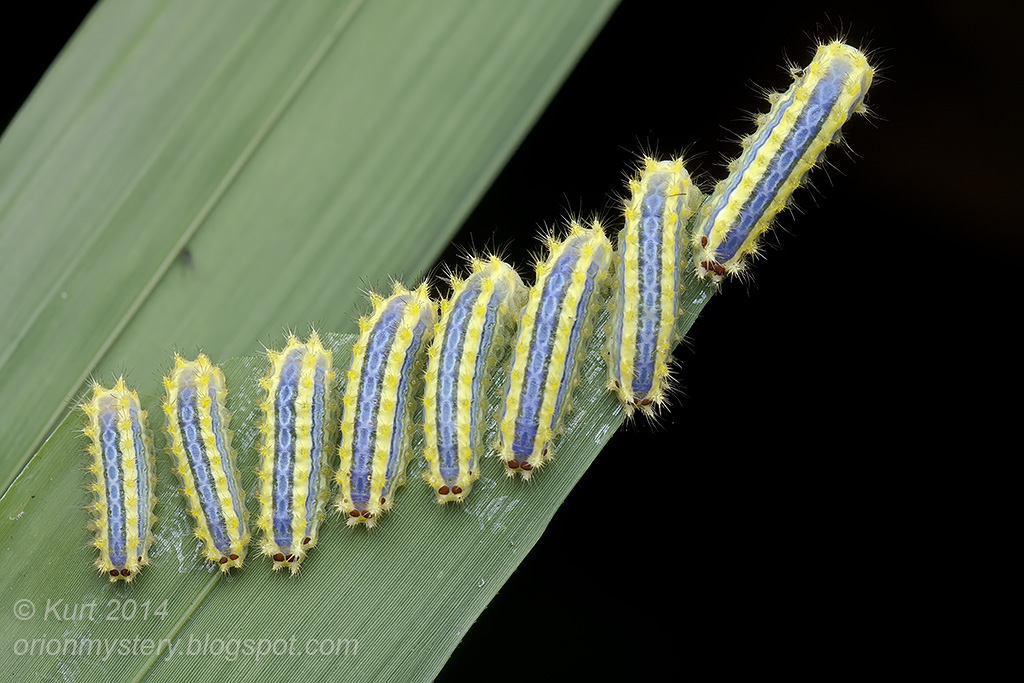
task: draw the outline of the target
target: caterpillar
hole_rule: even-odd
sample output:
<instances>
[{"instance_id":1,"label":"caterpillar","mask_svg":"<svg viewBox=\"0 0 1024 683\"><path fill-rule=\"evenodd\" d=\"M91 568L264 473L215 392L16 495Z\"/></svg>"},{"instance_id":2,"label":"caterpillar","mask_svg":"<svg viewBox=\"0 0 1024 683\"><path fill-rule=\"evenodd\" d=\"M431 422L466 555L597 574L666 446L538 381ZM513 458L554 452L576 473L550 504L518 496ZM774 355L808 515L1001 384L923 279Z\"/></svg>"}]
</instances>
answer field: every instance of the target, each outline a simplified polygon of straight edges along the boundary
<instances>
[{"instance_id":1,"label":"caterpillar","mask_svg":"<svg viewBox=\"0 0 1024 683\"><path fill-rule=\"evenodd\" d=\"M92 397L80 405L87 418L83 433L90 441L87 451L91 458L89 469L96 480L88 486L94 495L94 502L88 506L94 516L88 527L97 533L92 545L101 553L94 566L112 582L121 581L132 582L142 567L149 564L149 548L153 541L152 526L156 519L153 514L156 501L156 473L152 445L145 424L147 413L142 410L137 393L128 389L122 376L110 390L97 383L92 384Z\"/></svg>"},{"instance_id":2,"label":"caterpillar","mask_svg":"<svg viewBox=\"0 0 1024 683\"><path fill-rule=\"evenodd\" d=\"M393 507L395 490L404 483L411 450L412 411L417 401L414 395L423 378L424 357L437 321L436 307L429 297L425 283L410 291L396 281L392 296L385 298L371 292L372 313L359 319L360 334L354 346L342 405L341 438L339 449L340 466L336 478L340 491L336 504L337 510L346 516L348 525L363 524L372 528L380 515Z\"/></svg>"},{"instance_id":3,"label":"caterpillar","mask_svg":"<svg viewBox=\"0 0 1024 683\"><path fill-rule=\"evenodd\" d=\"M188 500L190 511L196 524L195 536L203 541L205 559L218 563L221 572L242 567L250 539L244 489L241 485L229 425L230 417L226 405L226 380L220 368L212 364L205 354L200 353L195 361L187 361L176 354L172 373L162 381L167 395L163 405L169 446L184 497Z\"/></svg>"},{"instance_id":4,"label":"caterpillar","mask_svg":"<svg viewBox=\"0 0 1024 683\"><path fill-rule=\"evenodd\" d=\"M828 144L836 140L842 126L853 113L864 111L863 100L873 78L874 70L861 52L837 41L819 47L813 60L786 92L772 97L774 103L768 114L759 117L760 125L754 134L742 141L746 151L729 165L730 175L717 185L713 194L700 211L693 237L694 260L697 276L720 282L726 274L740 274L745 268L744 255L758 253L758 240L768 229L775 215L788 204L791 194L801 183L808 171L819 162Z\"/></svg>"},{"instance_id":5,"label":"caterpillar","mask_svg":"<svg viewBox=\"0 0 1024 683\"><path fill-rule=\"evenodd\" d=\"M678 297L682 290L682 275L688 256L682 245L688 243L687 223L700 204L701 192L692 183L681 159L658 161L649 157L644 160L640 174L629 181L631 196L624 204L625 226L619 233L616 266L616 280L611 307L611 328L607 336L608 388L617 392L628 417L638 408L650 417L663 402L669 377L668 356L676 341L676 321L678 313Z\"/></svg>"},{"instance_id":6,"label":"caterpillar","mask_svg":"<svg viewBox=\"0 0 1024 683\"><path fill-rule=\"evenodd\" d=\"M496 256L485 259L471 259L471 275L464 280L452 276L450 283L453 291L451 298L441 302L441 314L429 351L423 402L424 410L425 459L428 467L422 476L434 490L438 503L461 502L469 494L472 483L480 476L480 456L484 447L483 439L487 388L502 348L513 334L525 297L526 289L516 271Z\"/></svg>"},{"instance_id":7,"label":"caterpillar","mask_svg":"<svg viewBox=\"0 0 1024 683\"><path fill-rule=\"evenodd\" d=\"M507 475L511 477L518 471L524 479L530 479L534 469L541 467L554 456L553 438L560 433L562 416L570 407L566 401L577 381L578 362L592 331L594 314L604 302L613 257L611 244L597 220L588 229L573 220L566 238L560 242L551 235L547 240L549 257L536 265L536 281L530 292L519 327L507 380L497 446Z\"/></svg>"},{"instance_id":8,"label":"caterpillar","mask_svg":"<svg viewBox=\"0 0 1024 683\"><path fill-rule=\"evenodd\" d=\"M334 421L334 374L331 352L325 349L315 329L305 343L291 334L282 352L266 351L271 367L268 374L259 381L266 394L261 406L263 412L261 458L259 471L261 512L257 522L264 538L260 548L273 562L274 571L288 567L294 576L307 552L317 544L320 524L324 518L329 494L329 468L326 460L333 447Z\"/></svg>"}]
</instances>

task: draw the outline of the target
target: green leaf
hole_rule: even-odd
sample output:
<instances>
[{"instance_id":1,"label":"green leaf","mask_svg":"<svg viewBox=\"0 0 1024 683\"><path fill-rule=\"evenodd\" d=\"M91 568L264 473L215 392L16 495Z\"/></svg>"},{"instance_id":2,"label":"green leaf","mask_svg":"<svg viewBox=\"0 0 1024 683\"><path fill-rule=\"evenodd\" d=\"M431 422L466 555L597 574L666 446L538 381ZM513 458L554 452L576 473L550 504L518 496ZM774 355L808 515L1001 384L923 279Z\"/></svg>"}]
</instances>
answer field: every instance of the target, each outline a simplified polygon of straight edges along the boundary
<instances>
[{"instance_id":1,"label":"green leaf","mask_svg":"<svg viewBox=\"0 0 1024 683\"><path fill-rule=\"evenodd\" d=\"M251 352L258 341L270 344L285 327L351 331L366 286L384 286L389 275L412 282L423 276L615 5L611 0L501 3L308 0L304 2L107 0L96 8L7 131L0 146L0 396L0 470L7 485L67 412L89 377L125 371L146 392L175 350L200 347L217 359Z\"/></svg>"},{"instance_id":2,"label":"green leaf","mask_svg":"<svg viewBox=\"0 0 1024 683\"><path fill-rule=\"evenodd\" d=\"M35 611L29 619L0 621L0 640L12 645L5 663L19 681L34 675L129 681L149 675L158 680L276 680L285 669L300 680L420 680L435 676L459 640L544 531L555 511L624 419L615 395L605 390L606 372L602 357L607 310L598 321L556 459L529 483L506 478L496 457L485 461L482 475L464 506L437 506L431 491L417 476L425 465L419 457L410 469L410 481L396 493L396 506L374 529L348 528L336 517L327 519L319 544L304 561L299 575L274 574L253 543L245 569L225 576L199 556L192 522L178 493L162 436L158 434L158 504L152 560L132 585L112 584L88 571L94 557L82 507L88 503L80 414L67 417L0 503L0 536L10 543L4 557L13 610ZM258 379L269 365L262 356L245 356L224 363L236 449L251 502L256 500L260 398ZM713 285L696 283L689 268L680 330L685 333L713 292ZM329 334L325 340L334 353L336 367L346 368L355 336ZM142 396L154 432L160 420L159 395ZM115 648L112 654L74 655L89 647ZM491 400L496 406L501 389L493 386ZM52 655L60 647L73 654L61 658Z\"/></svg>"},{"instance_id":3,"label":"green leaf","mask_svg":"<svg viewBox=\"0 0 1024 683\"><path fill-rule=\"evenodd\" d=\"M475 619L539 537L559 505L623 419L617 403L605 389L597 335L558 457L530 486L504 479L496 462L476 485L468 506L439 508L414 472L387 519L370 533L329 519L321 542L295 579L269 572L269 563L254 553L244 570L224 578L202 562L160 438L157 536L152 563L132 586L111 585L92 572L79 415L67 415L86 378L126 371L158 426L159 379L175 350L203 349L226 368L243 480L253 489L256 430L255 377L265 370L257 341L280 347L282 328L352 331L367 286L384 286L391 274L412 284L430 266L610 12L613 2L423 3L391 2L138 2L107 0L99 5L6 134L0 147L0 339L0 464L13 483L0 502L9 601L16 610L32 600L32 618L4 620L4 661L13 678L58 677L80 680L278 678L285 669L296 678L421 679L434 676ZM711 293L690 283L684 332ZM52 654L84 639L116 650L94 655ZM346 363L351 335L329 334L339 368ZM246 654L247 641L288 647L287 654ZM147 652L146 640L176 645Z\"/></svg>"}]
</instances>

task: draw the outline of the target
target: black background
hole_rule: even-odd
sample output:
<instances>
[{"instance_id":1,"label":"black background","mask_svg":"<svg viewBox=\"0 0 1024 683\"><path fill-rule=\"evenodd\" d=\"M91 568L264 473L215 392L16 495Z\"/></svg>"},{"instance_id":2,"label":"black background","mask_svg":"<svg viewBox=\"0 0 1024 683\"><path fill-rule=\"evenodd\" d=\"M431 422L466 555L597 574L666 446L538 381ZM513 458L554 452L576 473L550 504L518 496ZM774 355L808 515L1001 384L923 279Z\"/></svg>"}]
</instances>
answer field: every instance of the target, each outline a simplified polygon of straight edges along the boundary
<instances>
[{"instance_id":1,"label":"black background","mask_svg":"<svg viewBox=\"0 0 1024 683\"><path fill-rule=\"evenodd\" d=\"M549 678L571 674L640 677L690 673L877 671L882 658L946 660L955 656L920 635L958 627L954 614L974 612L962 592L967 557L984 566L991 552L978 539L980 518L1001 515L1000 463L1021 448L1004 417L1019 412L1017 348L1010 347L1024 234L1020 218L1020 10L1005 4L930 3L907 11L892 3L753 5L624 1L455 240L457 247L499 246L520 267L539 246L533 235L571 214L597 215L614 224L626 173L645 149L668 155L682 152L705 189L724 176L722 161L737 155L736 139L754 130L746 113L768 109L756 86L782 90L790 84L784 59L806 65L817 40L838 36L866 49L880 70L867 100L876 115L856 118L844 130L852 152L831 149L828 169L812 174L813 188L797 191L797 212L782 216L750 283L729 282L707 307L679 351L681 393L657 429L642 423L620 431L573 491L533 550L467 635L442 673L442 680ZM0 126L7 123L89 9L90 2L61 7L25 4L23 19L3 21L1 46L5 67ZM443 263L460 265L454 248Z\"/></svg>"},{"instance_id":2,"label":"black background","mask_svg":"<svg viewBox=\"0 0 1024 683\"><path fill-rule=\"evenodd\" d=\"M999 474L1012 453L1019 454L1019 348L1011 347L1024 235L1019 214L1021 136L1020 11L981 3L883 4L736 6L725 3L650 3L625 1L468 222L476 241L555 222L569 211L614 218L625 172L643 149L686 154L706 189L725 175L721 162L739 154L735 139L755 129L744 113L768 110L757 88L788 88L785 58L806 65L816 42L844 34L852 45L865 47L880 70L867 100L876 116L851 120L844 132L851 151L829 150L830 168L812 173L813 189L795 193L797 211L781 217L750 283L728 282L694 325L678 354L683 394L658 430L642 424L621 430L575 488L535 547L473 627L442 673L447 681L499 673L499 677L579 675L638 677L697 674L868 672L966 663L978 614L1003 602L988 584L998 573L999 520L1008 514Z\"/></svg>"}]
</instances>

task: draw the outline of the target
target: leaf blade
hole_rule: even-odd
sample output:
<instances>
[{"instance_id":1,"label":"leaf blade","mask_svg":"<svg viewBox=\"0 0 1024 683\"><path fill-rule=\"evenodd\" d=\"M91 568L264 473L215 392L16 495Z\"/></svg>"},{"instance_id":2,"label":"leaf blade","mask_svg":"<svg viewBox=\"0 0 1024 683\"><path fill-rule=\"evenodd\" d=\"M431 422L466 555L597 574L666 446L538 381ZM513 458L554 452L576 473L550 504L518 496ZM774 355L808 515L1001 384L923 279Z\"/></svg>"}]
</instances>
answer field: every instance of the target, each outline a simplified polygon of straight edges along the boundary
<instances>
[{"instance_id":1,"label":"leaf blade","mask_svg":"<svg viewBox=\"0 0 1024 683\"><path fill-rule=\"evenodd\" d=\"M79 54L66 53L53 70L55 84L85 77L72 66L106 58L98 68L110 90L79 95L79 116L61 120L38 161L19 167L9 159L24 150L18 130L43 103L53 102L45 82L0 147L0 168L14 168L0 183L11 199L0 208L0 244L21 244L2 265L8 292L26 293L0 300L7 323L0 335L0 398L15 408L0 417L5 446L0 463L9 480L64 413L88 375L157 367L174 349L199 346L219 356L250 352L253 338L268 341L281 326L317 322L329 329L349 329L362 285L379 283L388 272L420 278L605 17L611 4L561 3L554 10L539 2L494 12L473 3L411 9L400 3L266 3L254 14L244 2L218 3L211 17L187 3L153 4L148 18L132 12L129 26L146 34L133 42L112 28L125 52L108 51L99 36L125 11L123 2L104 2L75 41ZM352 25L326 53L264 139L260 135L325 38ZM140 89L146 123L108 115L125 94ZM296 226L297 254L283 264L278 242L282 225ZM355 122L334 135L339 110ZM393 187L386 183L397 168L411 172ZM27 222L40 226L30 241L18 229ZM334 227L343 222L352 239L334 238ZM61 161L71 152L81 163L62 170ZM46 203L41 197L65 187L74 189ZM278 286L276 269L288 270L290 283ZM155 143L145 135L152 127L167 132ZM81 192L91 197L85 210L73 201ZM336 197L332 173L347 180ZM373 78L366 63L394 78ZM126 170L109 171L123 152ZM466 50L476 47L486 58L466 58ZM176 100L173 91L191 96L187 107ZM226 178L236 178L223 193L216 192ZM523 46L515 43L524 34L535 38ZM186 246L194 264L178 257ZM259 137L258 152L245 151ZM184 52L174 49L187 36ZM90 233L79 225L101 226Z\"/></svg>"},{"instance_id":2,"label":"leaf blade","mask_svg":"<svg viewBox=\"0 0 1024 683\"><path fill-rule=\"evenodd\" d=\"M531 484L505 478L502 464L489 457L466 505L438 507L429 488L417 477L424 467L418 443L406 486L396 492L396 506L374 530L348 528L335 516L326 521L319 546L308 555L298 576L275 575L253 544L246 568L225 577L199 556L190 518L175 489L169 456L158 456L158 505L152 561L132 586L112 585L83 571L93 558L84 524L67 531L64 520L76 518L88 498L82 485L85 475L69 465L82 457L75 415L65 420L0 503L0 534L10 537L50 539L48 547L7 552L11 595L35 596L40 606L62 599L62 605L151 603L169 599L169 618L104 622L81 619L60 622L64 639L147 640L156 644L153 650L113 658L111 670L92 658L73 658L74 678L206 680L279 674L283 667L313 679L398 680L431 678L436 675L472 623L538 539L562 502L625 418L614 394L607 391L603 360L605 311L590 344L556 459ZM247 355L224 362L236 452L250 501L256 500L260 393L257 378L265 372L265 358ZM695 283L689 270L680 328L685 333L713 294L713 285ZM230 660L223 648L290 640L294 635L299 651L286 655L258 657L253 653ZM0 625L11 640L47 638L56 625L37 620ZM7 664L23 674L60 671L59 662L14 656ZM346 367L355 336L327 334L337 367ZM338 642L355 640L357 653L346 656L308 654L306 647L344 647ZM144 395L143 404L152 416L160 416L158 395ZM501 390L496 383L490 394L496 407ZM159 648L160 641L173 641L178 649Z\"/></svg>"}]
</instances>

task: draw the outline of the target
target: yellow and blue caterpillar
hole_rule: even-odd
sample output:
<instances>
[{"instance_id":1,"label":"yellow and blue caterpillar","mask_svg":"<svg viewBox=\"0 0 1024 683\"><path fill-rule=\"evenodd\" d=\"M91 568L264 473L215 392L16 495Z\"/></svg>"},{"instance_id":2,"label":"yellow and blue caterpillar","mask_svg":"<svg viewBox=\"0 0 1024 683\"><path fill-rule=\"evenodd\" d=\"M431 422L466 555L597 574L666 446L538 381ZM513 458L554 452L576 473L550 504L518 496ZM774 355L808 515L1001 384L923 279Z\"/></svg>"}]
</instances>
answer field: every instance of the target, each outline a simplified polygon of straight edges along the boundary
<instances>
[{"instance_id":1,"label":"yellow and blue caterpillar","mask_svg":"<svg viewBox=\"0 0 1024 683\"><path fill-rule=\"evenodd\" d=\"M701 192L691 181L681 159L661 161L645 158L640 176L630 181L631 196L624 206L625 226L619 233L615 288L612 302L611 327L607 341L609 388L616 391L628 415L638 408L650 417L664 401L669 374L668 357L677 340L678 297L682 290L682 277L688 258L685 246L688 242L687 224L701 201Z\"/></svg>"},{"instance_id":2,"label":"yellow and blue caterpillar","mask_svg":"<svg viewBox=\"0 0 1024 683\"><path fill-rule=\"evenodd\" d=\"M317 333L313 331L305 344L292 334L281 352L267 350L271 366L269 374L260 380L267 395L261 404L263 411L261 462L259 471L261 511L258 524L263 534L262 552L273 560L274 571L287 568L295 574L307 552L316 545L329 494L329 469L327 461L333 451L334 417L334 375L331 352L324 348Z\"/></svg>"},{"instance_id":3,"label":"yellow and blue caterpillar","mask_svg":"<svg viewBox=\"0 0 1024 683\"><path fill-rule=\"evenodd\" d=\"M126 386L120 377L112 389L106 389L98 383L93 384L91 398L81 406L88 420L82 432L90 441L87 451L91 457L89 468L96 480L89 486L94 494L94 502L89 506L95 515L89 526L97 533L93 544L101 553L94 566L112 582L119 581L132 582L142 566L149 564L148 550L154 539L152 532L154 517L156 478L152 447L145 424L146 412L142 410L137 393Z\"/></svg>"},{"instance_id":4,"label":"yellow and blue caterpillar","mask_svg":"<svg viewBox=\"0 0 1024 683\"><path fill-rule=\"evenodd\" d=\"M522 316L510 366L499 430L498 450L508 476L514 476L518 471L524 479L530 479L533 470L546 464L554 455L554 438L559 434L564 413L568 408L568 398L577 380L578 362L592 331L594 316L604 300L612 262L612 247L600 224L595 221L590 229L573 222L564 241L548 238L549 257L536 265L536 279Z\"/></svg>"},{"instance_id":5,"label":"yellow and blue caterpillar","mask_svg":"<svg viewBox=\"0 0 1024 683\"><path fill-rule=\"evenodd\" d=\"M411 292L396 281L392 297L384 298L371 293L372 313L360 319L360 335L354 347L342 406L340 464L336 479L340 489L335 508L347 518L347 525L363 524L373 527L379 516L394 505L394 490L404 483L411 452L412 412L417 401L414 393L423 380L425 354L437 320L436 304L428 297L426 283Z\"/></svg>"},{"instance_id":6,"label":"yellow and blue caterpillar","mask_svg":"<svg viewBox=\"0 0 1024 683\"><path fill-rule=\"evenodd\" d=\"M217 562L222 572L243 565L250 539L244 490L241 486L231 442L232 434L228 427L230 418L226 406L226 384L223 372L202 353L193 361L187 361L177 355L171 375L164 380L166 395L164 406L167 435L176 470L196 525L195 535L203 541L206 560Z\"/></svg>"},{"instance_id":7,"label":"yellow and blue caterpillar","mask_svg":"<svg viewBox=\"0 0 1024 683\"><path fill-rule=\"evenodd\" d=\"M467 278L451 278L453 295L439 305L430 299L426 283L410 291L397 282L390 297L371 294L372 313L362 318L344 383L338 424L333 359L314 330L305 344L292 334L282 352L268 351L271 369L260 382L265 390L259 482L261 547L275 567L296 573L309 550L316 545L330 495L331 459L338 453L336 510L352 525L372 526L393 506L396 489L405 481L418 407L423 407L425 478L437 503L465 501L486 463L485 432L489 430L487 388L492 378L502 382L495 450L507 476L528 479L553 457L596 317L613 291L607 339L608 388L616 391L626 413L652 416L665 400L670 377L669 356L676 341L684 274L720 281L728 274L742 274L762 235L853 112L860 112L875 71L861 52L837 41L819 47L813 60L759 120L758 130L744 141L745 150L706 203L679 159L646 159L630 186L615 250L598 221L588 227L572 222L564 239L547 238L548 255L537 262L535 282L528 291L514 269L497 258L473 259ZM206 557L225 571L243 565L249 540L244 490L235 465L223 373L202 354L193 362L176 356L174 370L164 381L168 443ZM120 378L111 391L96 384L83 406L91 460L96 566L113 581L131 581L149 560L156 484L152 454L138 397Z\"/></svg>"},{"instance_id":8,"label":"yellow and blue caterpillar","mask_svg":"<svg viewBox=\"0 0 1024 683\"><path fill-rule=\"evenodd\" d=\"M719 281L727 274L739 274L745 270L745 254L757 254L758 240L769 228L775 215L786 206L793 191L800 185L808 171L819 162L827 146L838 138L841 127L853 113L863 111L863 100L875 72L861 52L836 40L819 48L813 60L787 91L778 96L768 114L763 116L756 132L744 140L745 152L730 165L731 175L720 183L702 209L692 238L697 275Z\"/></svg>"},{"instance_id":9,"label":"yellow and blue caterpillar","mask_svg":"<svg viewBox=\"0 0 1024 683\"><path fill-rule=\"evenodd\" d=\"M484 450L484 416L487 389L496 364L514 331L525 298L526 290L519 276L511 266L493 256L487 259L472 259L472 273L465 280L451 278L452 297L441 303L441 316L429 351L424 396L424 456L428 466L423 477L434 490L438 503L461 502L468 495L472 484L480 475L480 459Z\"/></svg>"}]
</instances>

